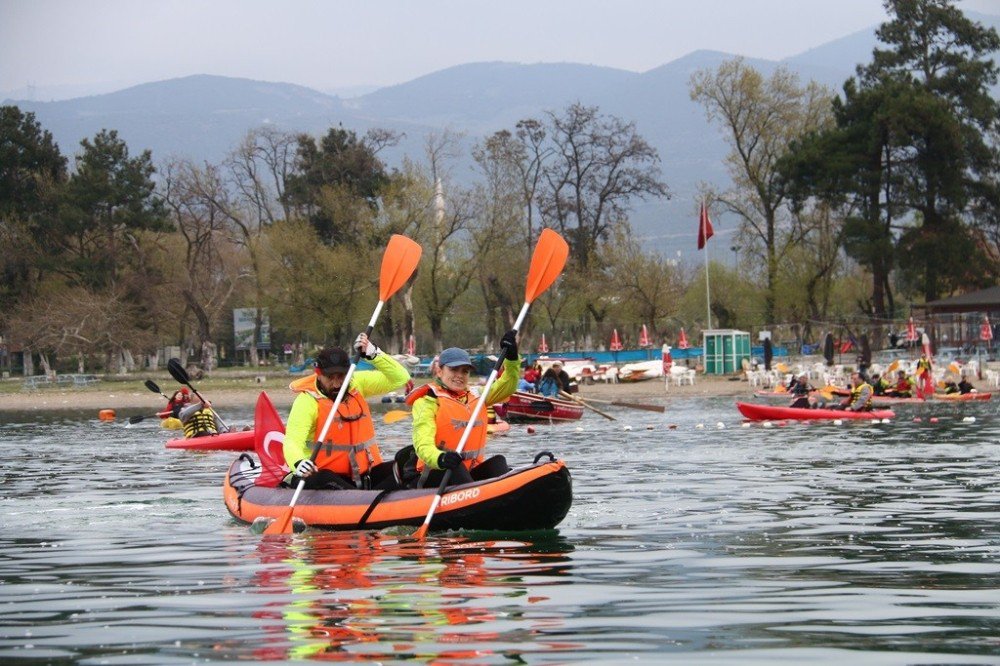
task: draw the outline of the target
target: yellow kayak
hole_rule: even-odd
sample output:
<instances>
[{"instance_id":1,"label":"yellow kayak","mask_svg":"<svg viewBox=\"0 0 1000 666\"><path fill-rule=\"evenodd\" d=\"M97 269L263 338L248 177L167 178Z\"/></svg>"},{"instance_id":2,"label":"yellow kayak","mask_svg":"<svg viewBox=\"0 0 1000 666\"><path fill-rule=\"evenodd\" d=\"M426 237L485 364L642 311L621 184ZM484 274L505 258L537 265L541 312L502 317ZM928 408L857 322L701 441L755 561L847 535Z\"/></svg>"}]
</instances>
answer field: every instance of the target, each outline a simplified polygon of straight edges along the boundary
<instances>
[{"instance_id":1,"label":"yellow kayak","mask_svg":"<svg viewBox=\"0 0 1000 666\"><path fill-rule=\"evenodd\" d=\"M161 428L176 430L182 429L182 425L181 421L177 418L173 417L169 417L162 419L160 424Z\"/></svg>"}]
</instances>

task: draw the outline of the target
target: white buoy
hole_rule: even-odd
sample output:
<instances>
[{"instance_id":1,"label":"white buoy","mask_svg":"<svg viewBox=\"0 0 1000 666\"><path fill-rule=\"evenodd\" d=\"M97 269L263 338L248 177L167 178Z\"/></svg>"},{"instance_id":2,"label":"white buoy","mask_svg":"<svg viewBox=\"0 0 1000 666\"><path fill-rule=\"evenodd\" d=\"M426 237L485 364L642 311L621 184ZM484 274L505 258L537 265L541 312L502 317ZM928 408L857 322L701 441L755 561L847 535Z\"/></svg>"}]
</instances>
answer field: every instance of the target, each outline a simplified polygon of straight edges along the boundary
<instances>
[{"instance_id":1,"label":"white buoy","mask_svg":"<svg viewBox=\"0 0 1000 666\"><path fill-rule=\"evenodd\" d=\"M740 426L744 428L748 428L752 425L751 424L750 422L743 422Z\"/></svg>"},{"instance_id":2,"label":"white buoy","mask_svg":"<svg viewBox=\"0 0 1000 666\"><path fill-rule=\"evenodd\" d=\"M694 427L697 429L704 429L704 425L703 423L699 423Z\"/></svg>"},{"instance_id":3,"label":"white buoy","mask_svg":"<svg viewBox=\"0 0 1000 666\"><path fill-rule=\"evenodd\" d=\"M632 426L630 425L625 425L624 427L623 425L623 430L627 431L631 431L632 430Z\"/></svg>"},{"instance_id":4,"label":"white buoy","mask_svg":"<svg viewBox=\"0 0 1000 666\"><path fill-rule=\"evenodd\" d=\"M835 419L834 421L833 419L833 424L838 426L843 424L843 420L839 419Z\"/></svg>"},{"instance_id":5,"label":"white buoy","mask_svg":"<svg viewBox=\"0 0 1000 666\"><path fill-rule=\"evenodd\" d=\"M973 423L977 420L975 416L966 416L961 420L965 423Z\"/></svg>"},{"instance_id":6,"label":"white buoy","mask_svg":"<svg viewBox=\"0 0 1000 666\"><path fill-rule=\"evenodd\" d=\"M772 428L774 424L770 421L764 421L761 425L765 428Z\"/></svg>"},{"instance_id":7,"label":"white buoy","mask_svg":"<svg viewBox=\"0 0 1000 666\"><path fill-rule=\"evenodd\" d=\"M725 428L725 424L724 423L720 421L721 422L717 422L716 427L719 429L723 429Z\"/></svg>"}]
</instances>

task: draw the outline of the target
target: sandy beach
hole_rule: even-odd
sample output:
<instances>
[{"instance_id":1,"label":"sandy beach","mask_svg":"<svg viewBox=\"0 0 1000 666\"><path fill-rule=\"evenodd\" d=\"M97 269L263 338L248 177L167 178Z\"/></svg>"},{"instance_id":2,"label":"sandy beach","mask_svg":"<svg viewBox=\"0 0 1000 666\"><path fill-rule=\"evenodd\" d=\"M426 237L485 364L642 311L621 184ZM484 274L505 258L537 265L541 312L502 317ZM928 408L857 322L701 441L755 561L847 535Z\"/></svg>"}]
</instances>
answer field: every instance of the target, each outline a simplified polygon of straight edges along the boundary
<instances>
[{"instance_id":1,"label":"sandy beach","mask_svg":"<svg viewBox=\"0 0 1000 666\"><path fill-rule=\"evenodd\" d=\"M71 409L158 410L165 404L164 399L146 389L142 382L148 377L137 375L134 379L99 382L87 388L58 388L22 389L23 380L8 379L0 393L0 411L63 410ZM584 399L613 400L666 404L675 399L699 396L751 396L752 390L748 383L740 377L698 375L694 385L665 387L662 378L630 383L595 383L580 386L578 396ZM201 393L219 407L253 405L261 389L265 390L277 408L287 410L295 396L288 388L289 374L276 374L209 380L193 383ZM179 386L167 376L154 378L167 396Z\"/></svg>"}]
</instances>

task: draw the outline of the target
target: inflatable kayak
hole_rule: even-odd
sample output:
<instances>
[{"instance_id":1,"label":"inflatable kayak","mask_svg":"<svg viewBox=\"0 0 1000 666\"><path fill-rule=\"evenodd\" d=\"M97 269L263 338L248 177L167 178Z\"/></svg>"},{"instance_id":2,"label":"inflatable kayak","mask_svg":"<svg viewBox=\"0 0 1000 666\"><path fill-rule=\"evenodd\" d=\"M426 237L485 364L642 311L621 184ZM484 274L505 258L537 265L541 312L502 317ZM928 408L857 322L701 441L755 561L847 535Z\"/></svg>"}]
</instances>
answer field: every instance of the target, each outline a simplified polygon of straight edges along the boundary
<instances>
[{"instance_id":1,"label":"inflatable kayak","mask_svg":"<svg viewBox=\"0 0 1000 666\"><path fill-rule=\"evenodd\" d=\"M245 451L254 451L254 443L255 433L253 429L244 431L232 431L220 434L193 438L180 438L169 440L166 444L166 448L171 449L200 450Z\"/></svg>"},{"instance_id":2,"label":"inflatable kayak","mask_svg":"<svg viewBox=\"0 0 1000 666\"><path fill-rule=\"evenodd\" d=\"M523 530L548 529L558 525L568 512L572 499L571 476L564 463L548 454L539 454L534 464L514 470L497 478L450 487L445 492L430 525L430 529ZM384 491L372 490L303 490L292 513L311 527L334 530L382 529L393 526L420 526L438 489L434 487L425 489ZM226 507L236 520L249 524L259 517L277 518L287 510L295 489L255 485L261 467L253 456L243 453L231 465L224 481L223 491Z\"/></svg>"},{"instance_id":3,"label":"inflatable kayak","mask_svg":"<svg viewBox=\"0 0 1000 666\"><path fill-rule=\"evenodd\" d=\"M862 412L856 412L843 410L823 409L794 408L790 407L736 402L737 407L743 416L750 420L760 421L767 420L798 420L877 419L892 418L896 415L890 410L877 410Z\"/></svg>"}]
</instances>

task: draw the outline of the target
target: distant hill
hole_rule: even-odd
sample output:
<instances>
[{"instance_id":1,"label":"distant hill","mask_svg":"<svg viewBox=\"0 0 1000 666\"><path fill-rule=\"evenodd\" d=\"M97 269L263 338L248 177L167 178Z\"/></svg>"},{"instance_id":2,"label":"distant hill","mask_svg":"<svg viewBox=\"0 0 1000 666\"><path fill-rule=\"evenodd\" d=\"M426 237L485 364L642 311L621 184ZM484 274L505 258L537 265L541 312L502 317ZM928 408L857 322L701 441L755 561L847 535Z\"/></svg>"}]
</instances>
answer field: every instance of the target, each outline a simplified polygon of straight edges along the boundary
<instances>
[{"instance_id":1,"label":"distant hill","mask_svg":"<svg viewBox=\"0 0 1000 666\"><path fill-rule=\"evenodd\" d=\"M635 122L639 132L659 151L664 179L674 196L670 201L638 202L633 215L634 228L662 253L695 260L696 192L701 181L724 186L729 181L722 162L727 150L721 130L708 125L702 108L689 101L688 82L695 70L716 67L733 54L710 51L698 51L643 73L569 63L523 65L500 62L473 63L453 67L354 97L344 98L291 84L202 75L144 84L111 93L54 102L5 100L35 113L40 123L52 133L65 154L76 154L80 142L104 128L116 129L134 153L149 148L157 161L176 156L217 163L236 145L248 129L267 124L286 130L320 134L337 125L362 133L373 127L386 127L406 134L404 142L385 157L396 164L404 154L420 157L426 135L446 129L465 135L465 147L526 117L540 117L547 111L559 112L575 101L599 107L602 112ZM876 43L874 26L778 62L748 59L749 63L768 75L782 64L798 73L803 80L811 79L838 90L859 64L867 62ZM727 237L736 223L713 216L717 237L712 257L730 257ZM970 18L1000 30L1000 17L969 13ZM463 181L471 178L471 161L455 165L454 176Z\"/></svg>"}]
</instances>

